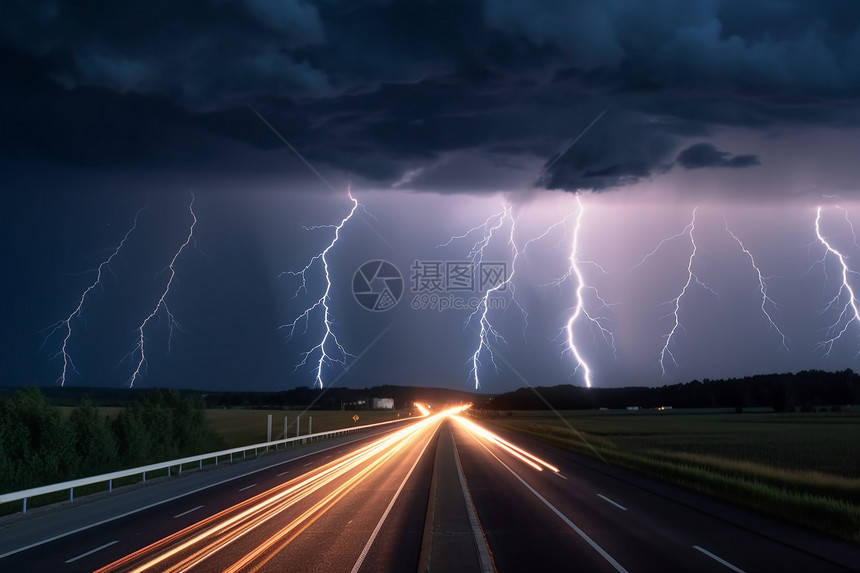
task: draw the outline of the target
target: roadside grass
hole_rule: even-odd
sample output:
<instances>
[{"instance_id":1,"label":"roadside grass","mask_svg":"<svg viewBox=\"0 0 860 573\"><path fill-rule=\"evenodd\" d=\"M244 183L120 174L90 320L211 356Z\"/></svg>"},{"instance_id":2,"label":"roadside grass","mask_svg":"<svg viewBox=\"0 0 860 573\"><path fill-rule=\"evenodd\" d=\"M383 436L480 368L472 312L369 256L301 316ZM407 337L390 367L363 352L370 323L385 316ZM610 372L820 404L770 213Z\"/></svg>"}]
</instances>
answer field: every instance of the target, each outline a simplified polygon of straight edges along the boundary
<instances>
[{"instance_id":1,"label":"roadside grass","mask_svg":"<svg viewBox=\"0 0 860 573\"><path fill-rule=\"evenodd\" d=\"M564 421L545 413L522 412L515 415L489 419L496 425L524 433L576 452L595 457L597 452L607 461L850 541L860 544L860 416L853 414L666 414L563 413Z\"/></svg>"}]
</instances>

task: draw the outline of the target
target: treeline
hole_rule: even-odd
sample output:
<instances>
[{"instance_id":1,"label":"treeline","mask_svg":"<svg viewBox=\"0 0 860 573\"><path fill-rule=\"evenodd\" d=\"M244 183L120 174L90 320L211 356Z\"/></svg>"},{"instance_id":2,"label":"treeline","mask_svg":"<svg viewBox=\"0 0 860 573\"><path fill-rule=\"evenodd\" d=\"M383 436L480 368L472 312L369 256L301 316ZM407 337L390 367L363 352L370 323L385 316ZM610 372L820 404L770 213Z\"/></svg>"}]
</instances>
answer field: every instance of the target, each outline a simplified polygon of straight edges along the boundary
<instances>
[{"instance_id":1,"label":"treeline","mask_svg":"<svg viewBox=\"0 0 860 573\"><path fill-rule=\"evenodd\" d=\"M594 409L603 407L613 409L635 406L650 408L665 406L692 408L732 407L741 410L747 407L769 407L778 412L831 409L850 404L860 404L860 375L849 369L839 372L829 372L814 370L785 374L758 375L737 379L696 381L659 387L588 388L567 385L537 388L537 392L526 387L488 399L485 407L500 410L539 410L548 409L547 401L554 409Z\"/></svg>"},{"instance_id":2,"label":"treeline","mask_svg":"<svg viewBox=\"0 0 860 573\"><path fill-rule=\"evenodd\" d=\"M202 399L198 396L182 396L174 389L159 389L147 391L114 416L103 416L88 398L83 398L68 416L46 402L44 395L35 387L26 387L10 397L0 398L0 491L14 491L217 450L225 448L223 439L209 428L204 416Z\"/></svg>"}]
</instances>

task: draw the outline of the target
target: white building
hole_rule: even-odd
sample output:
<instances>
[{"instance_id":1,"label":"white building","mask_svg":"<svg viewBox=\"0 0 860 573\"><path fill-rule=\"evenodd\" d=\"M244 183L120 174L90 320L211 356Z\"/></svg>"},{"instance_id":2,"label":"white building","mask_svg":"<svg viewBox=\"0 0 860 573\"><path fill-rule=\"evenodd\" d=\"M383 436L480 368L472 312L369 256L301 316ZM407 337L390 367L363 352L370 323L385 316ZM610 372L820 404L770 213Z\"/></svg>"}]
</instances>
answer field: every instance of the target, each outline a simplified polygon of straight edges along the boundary
<instances>
[{"instance_id":1,"label":"white building","mask_svg":"<svg viewBox=\"0 0 860 573\"><path fill-rule=\"evenodd\" d=\"M394 398L373 398L372 403L372 409L379 409L394 410Z\"/></svg>"}]
</instances>

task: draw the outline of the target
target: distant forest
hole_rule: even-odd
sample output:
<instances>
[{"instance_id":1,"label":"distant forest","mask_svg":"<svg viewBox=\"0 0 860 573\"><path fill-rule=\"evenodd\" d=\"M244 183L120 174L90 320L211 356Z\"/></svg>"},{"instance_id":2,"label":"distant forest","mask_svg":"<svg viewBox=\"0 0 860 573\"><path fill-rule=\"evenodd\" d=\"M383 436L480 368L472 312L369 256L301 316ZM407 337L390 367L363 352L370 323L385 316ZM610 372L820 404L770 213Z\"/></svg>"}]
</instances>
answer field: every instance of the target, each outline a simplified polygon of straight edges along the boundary
<instances>
[{"instance_id":1,"label":"distant forest","mask_svg":"<svg viewBox=\"0 0 860 573\"><path fill-rule=\"evenodd\" d=\"M524 388L489 398L483 407L498 410L540 410L552 408L565 410L606 408L615 409L637 406L641 408L668 406L675 408L705 408L728 407L740 410L749 407L768 407L777 412L802 411L838 410L847 405L860 403L860 376L848 369L840 372L804 371L794 374L774 374L753 376L737 379L696 381L659 387L588 388L568 385L550 387Z\"/></svg>"}]
</instances>

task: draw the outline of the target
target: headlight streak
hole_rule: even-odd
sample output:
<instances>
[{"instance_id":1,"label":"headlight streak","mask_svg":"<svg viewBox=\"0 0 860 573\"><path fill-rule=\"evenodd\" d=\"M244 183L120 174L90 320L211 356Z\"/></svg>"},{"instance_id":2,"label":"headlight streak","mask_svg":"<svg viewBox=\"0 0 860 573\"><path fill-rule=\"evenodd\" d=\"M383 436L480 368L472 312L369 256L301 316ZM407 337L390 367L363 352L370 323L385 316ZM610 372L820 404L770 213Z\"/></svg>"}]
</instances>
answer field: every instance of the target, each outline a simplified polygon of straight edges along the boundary
<instances>
[{"instance_id":1,"label":"headlight streak","mask_svg":"<svg viewBox=\"0 0 860 573\"><path fill-rule=\"evenodd\" d=\"M346 478L322 499L312 505L229 570L245 567L260 559L266 560L255 565L256 570L323 514L335 503L399 452L417 440L432 438L443 418L460 412L469 406L460 406L423 418L408 426L372 442L357 451L332 461L308 475L297 478L216 514L137 551L99 570L100 572L115 571L130 571L139 572L151 570L178 572L191 569L260 526L339 479ZM194 552L174 564L165 563L190 550ZM193 547L202 544L196 551Z\"/></svg>"},{"instance_id":2,"label":"headlight streak","mask_svg":"<svg viewBox=\"0 0 860 573\"><path fill-rule=\"evenodd\" d=\"M496 434L470 420L458 415L452 415L451 418L462 426L472 434L485 440L494 443L536 470L541 472L545 468L557 474L560 472L559 468L550 464L544 460L505 440Z\"/></svg>"}]
</instances>

